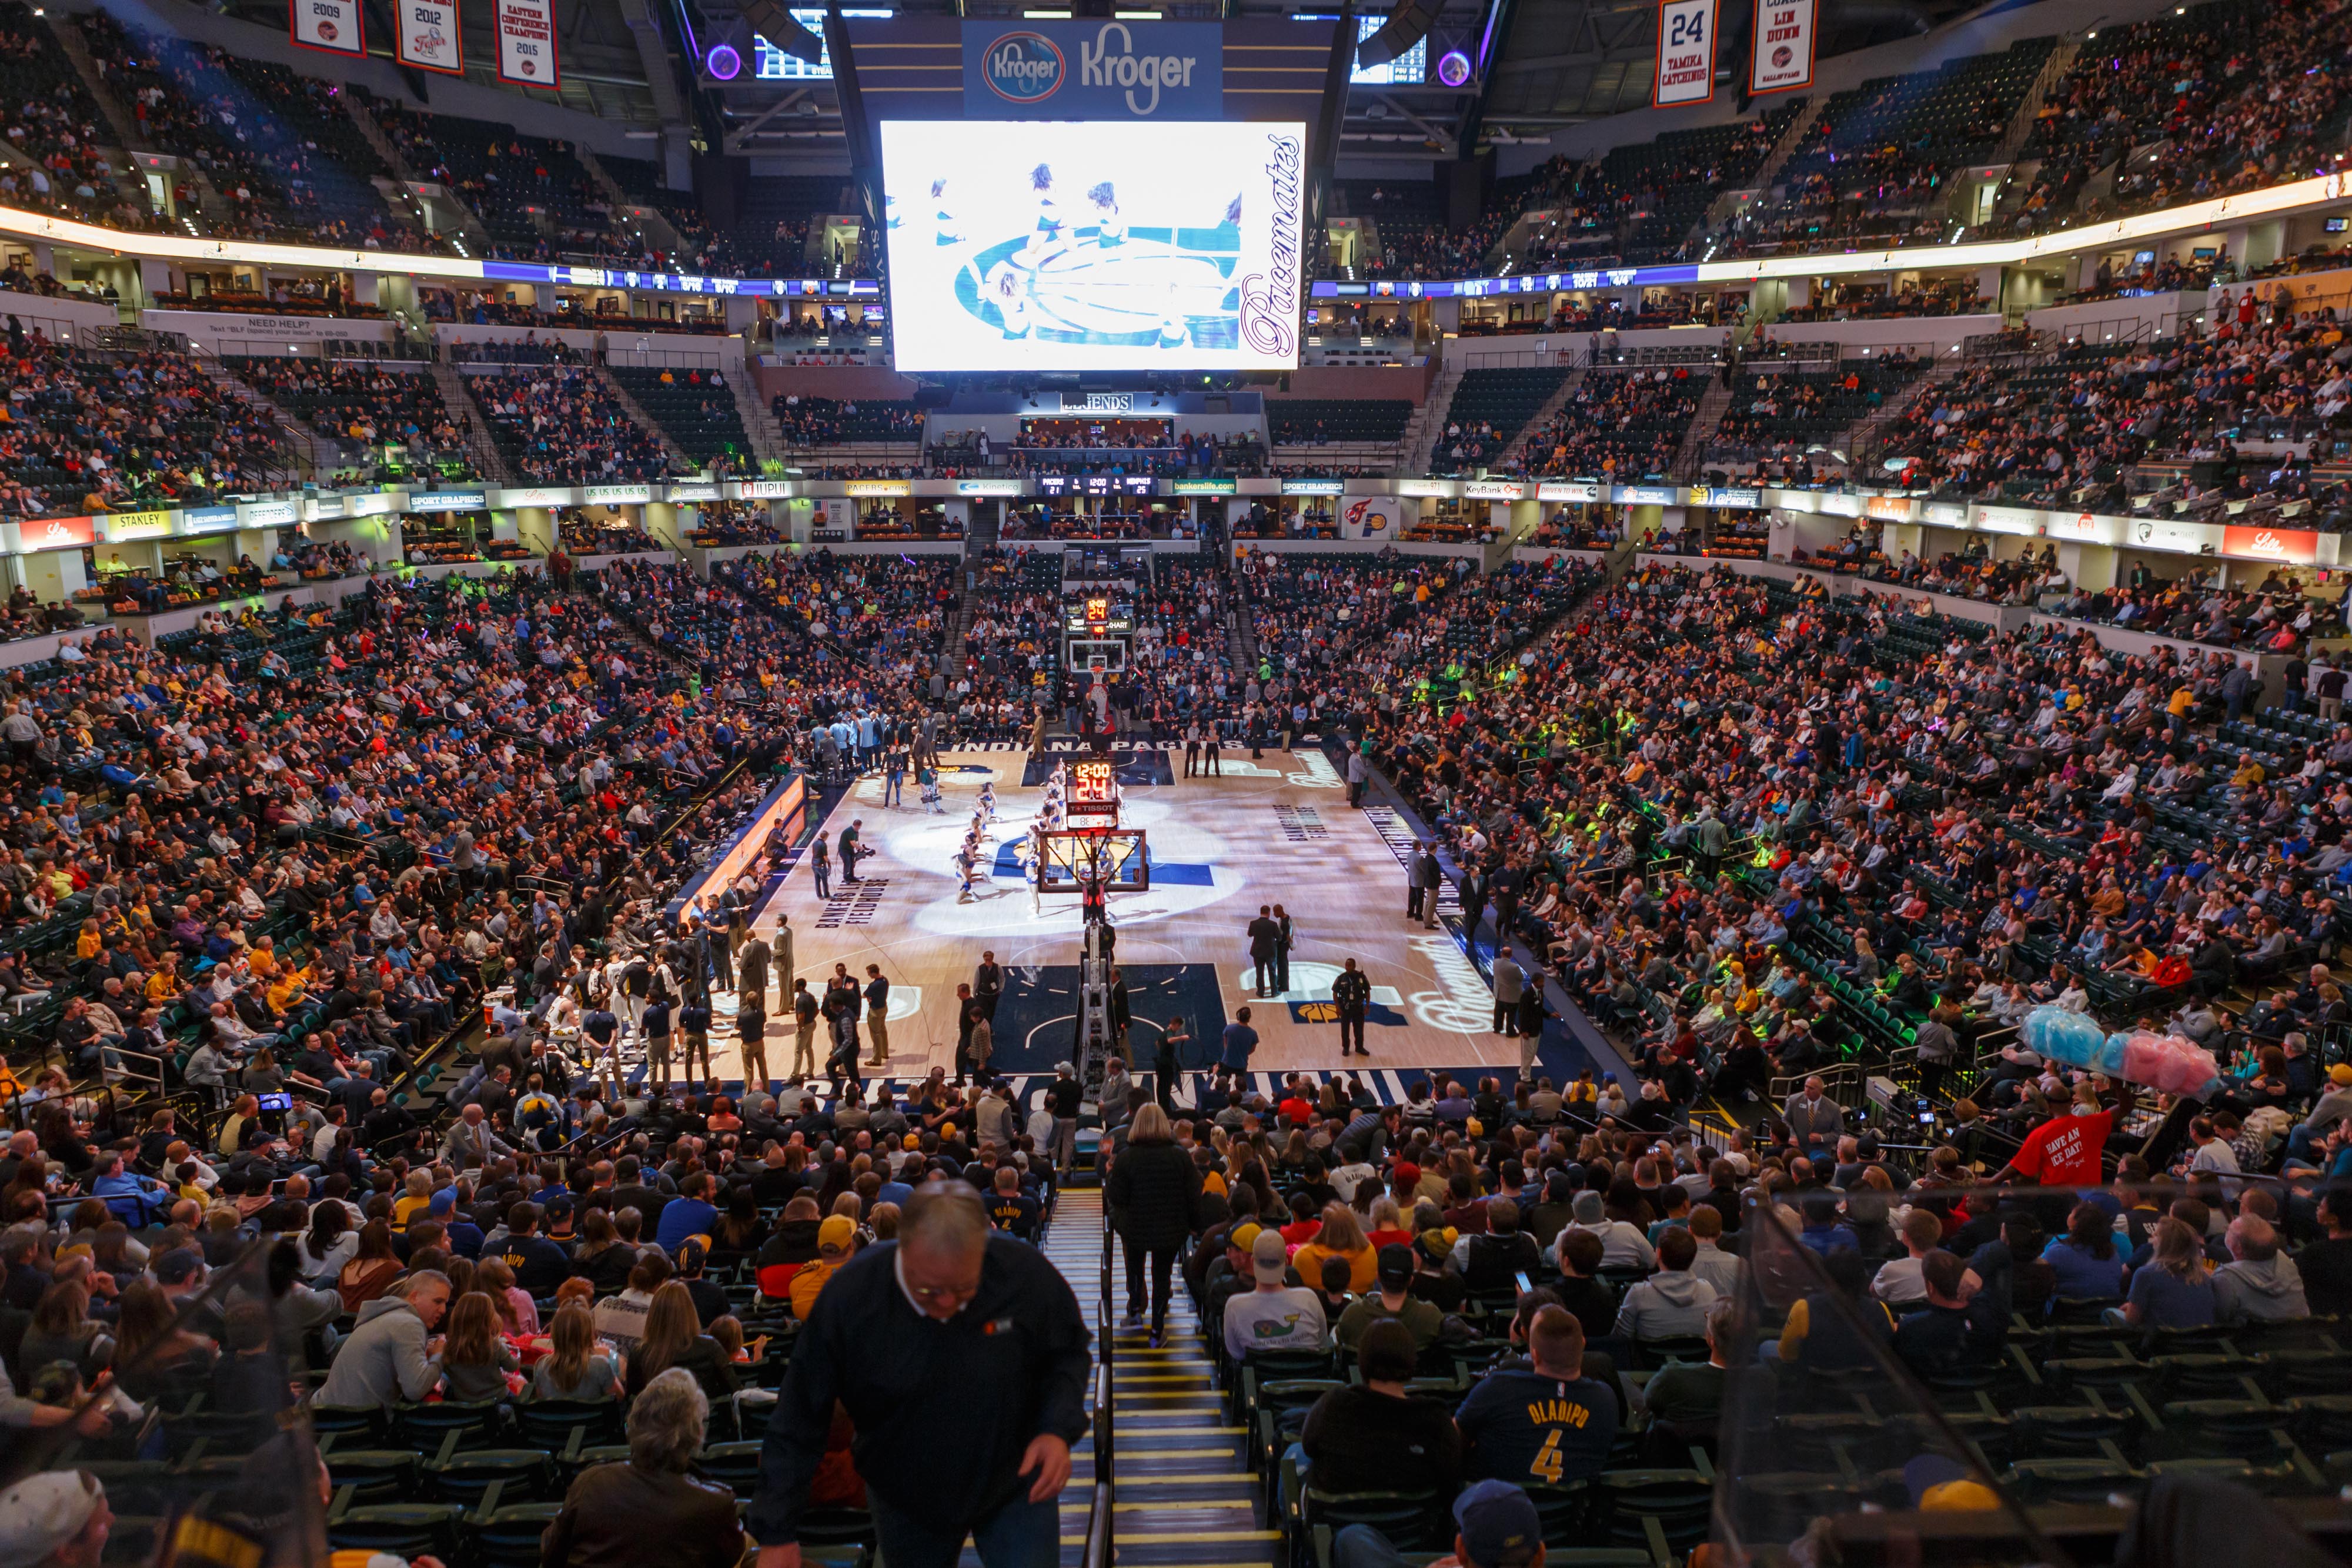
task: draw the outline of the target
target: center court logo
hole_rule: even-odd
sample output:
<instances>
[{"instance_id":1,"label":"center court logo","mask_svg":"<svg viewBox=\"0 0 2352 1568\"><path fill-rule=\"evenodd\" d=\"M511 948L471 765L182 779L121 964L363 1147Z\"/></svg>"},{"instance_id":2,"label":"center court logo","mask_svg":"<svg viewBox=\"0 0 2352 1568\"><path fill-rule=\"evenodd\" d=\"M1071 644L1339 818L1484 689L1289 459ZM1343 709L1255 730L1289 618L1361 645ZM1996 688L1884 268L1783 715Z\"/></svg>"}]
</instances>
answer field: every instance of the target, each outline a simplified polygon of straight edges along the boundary
<instances>
[{"instance_id":1,"label":"center court logo","mask_svg":"<svg viewBox=\"0 0 2352 1568\"><path fill-rule=\"evenodd\" d=\"M983 76L990 89L1006 100L1024 105L1041 102L1058 89L1066 76L1066 62L1057 45L1043 35L1030 30L1003 35L989 46L984 57Z\"/></svg>"}]
</instances>

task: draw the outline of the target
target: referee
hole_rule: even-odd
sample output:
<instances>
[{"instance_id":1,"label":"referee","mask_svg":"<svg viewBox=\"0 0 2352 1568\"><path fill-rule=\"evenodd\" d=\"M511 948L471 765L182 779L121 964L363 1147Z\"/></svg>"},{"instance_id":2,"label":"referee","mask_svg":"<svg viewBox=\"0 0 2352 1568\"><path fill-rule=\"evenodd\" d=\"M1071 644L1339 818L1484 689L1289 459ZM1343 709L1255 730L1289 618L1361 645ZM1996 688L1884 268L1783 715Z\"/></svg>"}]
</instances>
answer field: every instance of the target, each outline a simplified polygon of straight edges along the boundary
<instances>
[{"instance_id":1,"label":"referee","mask_svg":"<svg viewBox=\"0 0 2352 1568\"><path fill-rule=\"evenodd\" d=\"M1072 1288L1036 1249L992 1228L978 1194L963 1182L930 1181L908 1199L896 1241L869 1245L826 1283L799 1338L763 1442L761 1487L746 1515L750 1533L760 1545L758 1568L800 1568L797 1526L839 1402L856 1428L853 1457L867 1489L880 1556L893 1568L953 1568L970 1537L985 1568L1050 1568L1061 1559L1057 1497L1071 1477L1070 1446L1088 1428L1083 1403L1090 1371L1089 1337ZM954 1413L952 1440L942 1440L941 1413Z\"/></svg>"}]
</instances>

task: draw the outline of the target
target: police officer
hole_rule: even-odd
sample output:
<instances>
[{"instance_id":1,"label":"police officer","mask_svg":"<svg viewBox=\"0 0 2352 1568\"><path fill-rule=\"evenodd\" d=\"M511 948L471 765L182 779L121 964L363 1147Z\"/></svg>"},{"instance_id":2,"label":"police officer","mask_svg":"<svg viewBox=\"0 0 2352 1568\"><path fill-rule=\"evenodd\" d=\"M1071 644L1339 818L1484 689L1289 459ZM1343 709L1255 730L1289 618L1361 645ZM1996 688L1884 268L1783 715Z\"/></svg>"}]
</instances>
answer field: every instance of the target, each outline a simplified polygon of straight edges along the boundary
<instances>
[{"instance_id":1,"label":"police officer","mask_svg":"<svg viewBox=\"0 0 2352 1568\"><path fill-rule=\"evenodd\" d=\"M1332 982L1332 998L1338 1009L1343 1059L1349 1054L1351 1035L1355 1052L1366 1056L1370 1054L1364 1044L1364 1032L1370 990L1368 977L1360 970L1357 959L1351 956L1345 960L1345 968Z\"/></svg>"}]
</instances>

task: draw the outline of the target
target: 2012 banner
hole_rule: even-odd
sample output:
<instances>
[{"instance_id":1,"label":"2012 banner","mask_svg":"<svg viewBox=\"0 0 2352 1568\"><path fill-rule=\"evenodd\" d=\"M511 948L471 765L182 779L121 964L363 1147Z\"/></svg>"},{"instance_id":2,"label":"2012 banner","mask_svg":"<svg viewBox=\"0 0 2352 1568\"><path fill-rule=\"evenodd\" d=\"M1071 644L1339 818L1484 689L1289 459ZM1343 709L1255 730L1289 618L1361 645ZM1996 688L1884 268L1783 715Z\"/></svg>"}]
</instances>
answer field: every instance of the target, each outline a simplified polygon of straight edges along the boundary
<instances>
[{"instance_id":1,"label":"2012 banner","mask_svg":"<svg viewBox=\"0 0 2352 1568\"><path fill-rule=\"evenodd\" d=\"M296 46L352 57L364 57L365 50L361 0L289 0L289 25L291 40Z\"/></svg>"},{"instance_id":2,"label":"2012 banner","mask_svg":"<svg viewBox=\"0 0 2352 1568\"><path fill-rule=\"evenodd\" d=\"M1712 99L1715 52L1714 0L1659 0L1657 53L1653 101L1654 107L1708 102Z\"/></svg>"},{"instance_id":3,"label":"2012 banner","mask_svg":"<svg viewBox=\"0 0 2352 1568\"><path fill-rule=\"evenodd\" d=\"M398 59L406 66L452 74L462 74L463 65L459 9L457 0L393 0L398 17Z\"/></svg>"},{"instance_id":4,"label":"2012 banner","mask_svg":"<svg viewBox=\"0 0 2352 1568\"><path fill-rule=\"evenodd\" d=\"M502 82L553 89L559 86L556 22L551 0L496 0L495 11L499 46L498 77Z\"/></svg>"},{"instance_id":5,"label":"2012 banner","mask_svg":"<svg viewBox=\"0 0 2352 1568\"><path fill-rule=\"evenodd\" d=\"M1816 0L1757 0L1751 50L1750 94L1755 95L1809 87L1812 82L1816 37Z\"/></svg>"}]
</instances>

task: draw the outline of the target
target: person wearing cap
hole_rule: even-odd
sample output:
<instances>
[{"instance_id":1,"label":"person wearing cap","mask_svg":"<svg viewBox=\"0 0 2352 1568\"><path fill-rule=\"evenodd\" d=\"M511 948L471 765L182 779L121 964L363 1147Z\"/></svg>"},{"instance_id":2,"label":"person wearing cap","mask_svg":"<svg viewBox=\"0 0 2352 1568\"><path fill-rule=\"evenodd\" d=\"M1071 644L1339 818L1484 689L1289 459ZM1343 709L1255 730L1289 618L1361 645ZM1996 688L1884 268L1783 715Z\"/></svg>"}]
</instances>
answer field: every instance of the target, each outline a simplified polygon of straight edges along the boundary
<instances>
[{"instance_id":1,"label":"person wearing cap","mask_svg":"<svg viewBox=\"0 0 2352 1568\"><path fill-rule=\"evenodd\" d=\"M805 1323L825 1285L850 1260L856 1249L856 1224L845 1215L834 1215L824 1219L818 1226L817 1257L793 1272L788 1291L794 1316Z\"/></svg>"},{"instance_id":2,"label":"person wearing cap","mask_svg":"<svg viewBox=\"0 0 2352 1568\"><path fill-rule=\"evenodd\" d=\"M1333 1332L1339 1345L1355 1351L1373 1326L1384 1322L1396 1322L1407 1331L1416 1353L1426 1351L1439 1341L1444 1315L1435 1305L1411 1293L1415 1270L1412 1247L1396 1243L1379 1249L1376 1290L1359 1298L1341 1313Z\"/></svg>"},{"instance_id":3,"label":"person wearing cap","mask_svg":"<svg viewBox=\"0 0 2352 1568\"><path fill-rule=\"evenodd\" d=\"M1456 1412L1472 1474L1524 1484L1559 1487L1592 1479L1606 1467L1618 1426L1617 1398L1609 1387L1583 1375L1585 1334L1577 1318L1564 1308L1548 1305L1538 1310L1528 1328L1528 1364L1508 1365L1486 1375L1470 1389Z\"/></svg>"},{"instance_id":4,"label":"person wearing cap","mask_svg":"<svg viewBox=\"0 0 2352 1568\"><path fill-rule=\"evenodd\" d=\"M114 1518L101 1483L93 1476L79 1470L55 1470L30 1476L0 1493L0 1568L96 1568L104 1552Z\"/></svg>"},{"instance_id":5,"label":"person wearing cap","mask_svg":"<svg viewBox=\"0 0 2352 1568\"><path fill-rule=\"evenodd\" d=\"M1287 1248L1278 1231L1262 1230L1252 1242L1251 1267L1255 1288L1247 1294L1236 1295L1226 1303L1223 1313L1223 1335L1228 1354L1239 1361L1256 1350L1320 1350L1327 1344L1327 1320L1320 1295L1312 1289L1286 1284L1291 1273Z\"/></svg>"},{"instance_id":6,"label":"person wearing cap","mask_svg":"<svg viewBox=\"0 0 2352 1568\"><path fill-rule=\"evenodd\" d=\"M1531 1500L1520 1487L1498 1480L1481 1480L1464 1490L1453 1501L1452 1511L1457 1529L1453 1552L1430 1563L1427 1568L1541 1568L1546 1557L1540 1519ZM1334 1537L1332 1568L1403 1568L1405 1558L1379 1529L1367 1525L1349 1525Z\"/></svg>"},{"instance_id":7,"label":"person wearing cap","mask_svg":"<svg viewBox=\"0 0 2352 1568\"><path fill-rule=\"evenodd\" d=\"M1640 1227L1608 1217L1603 1194L1589 1189L1577 1194L1571 1205L1572 1219L1559 1231L1559 1241L1578 1233L1590 1234L1601 1241L1602 1248L1601 1268L1646 1270L1655 1264L1655 1250Z\"/></svg>"},{"instance_id":8,"label":"person wearing cap","mask_svg":"<svg viewBox=\"0 0 2352 1568\"><path fill-rule=\"evenodd\" d=\"M984 1563L1042 1564L1059 1561L1059 1495L1071 1476L1070 1445L1087 1430L1088 1330L1070 1284L1040 1251L992 1229L978 1195L961 1183L929 1182L908 1204L896 1240L868 1248L832 1278L800 1335L764 1438L760 1488L745 1516L763 1568L799 1568L798 1524L834 1427L836 1405L845 1409L856 1432L853 1458L866 1486L879 1553L896 1568L952 1568L970 1537Z\"/></svg>"}]
</instances>

